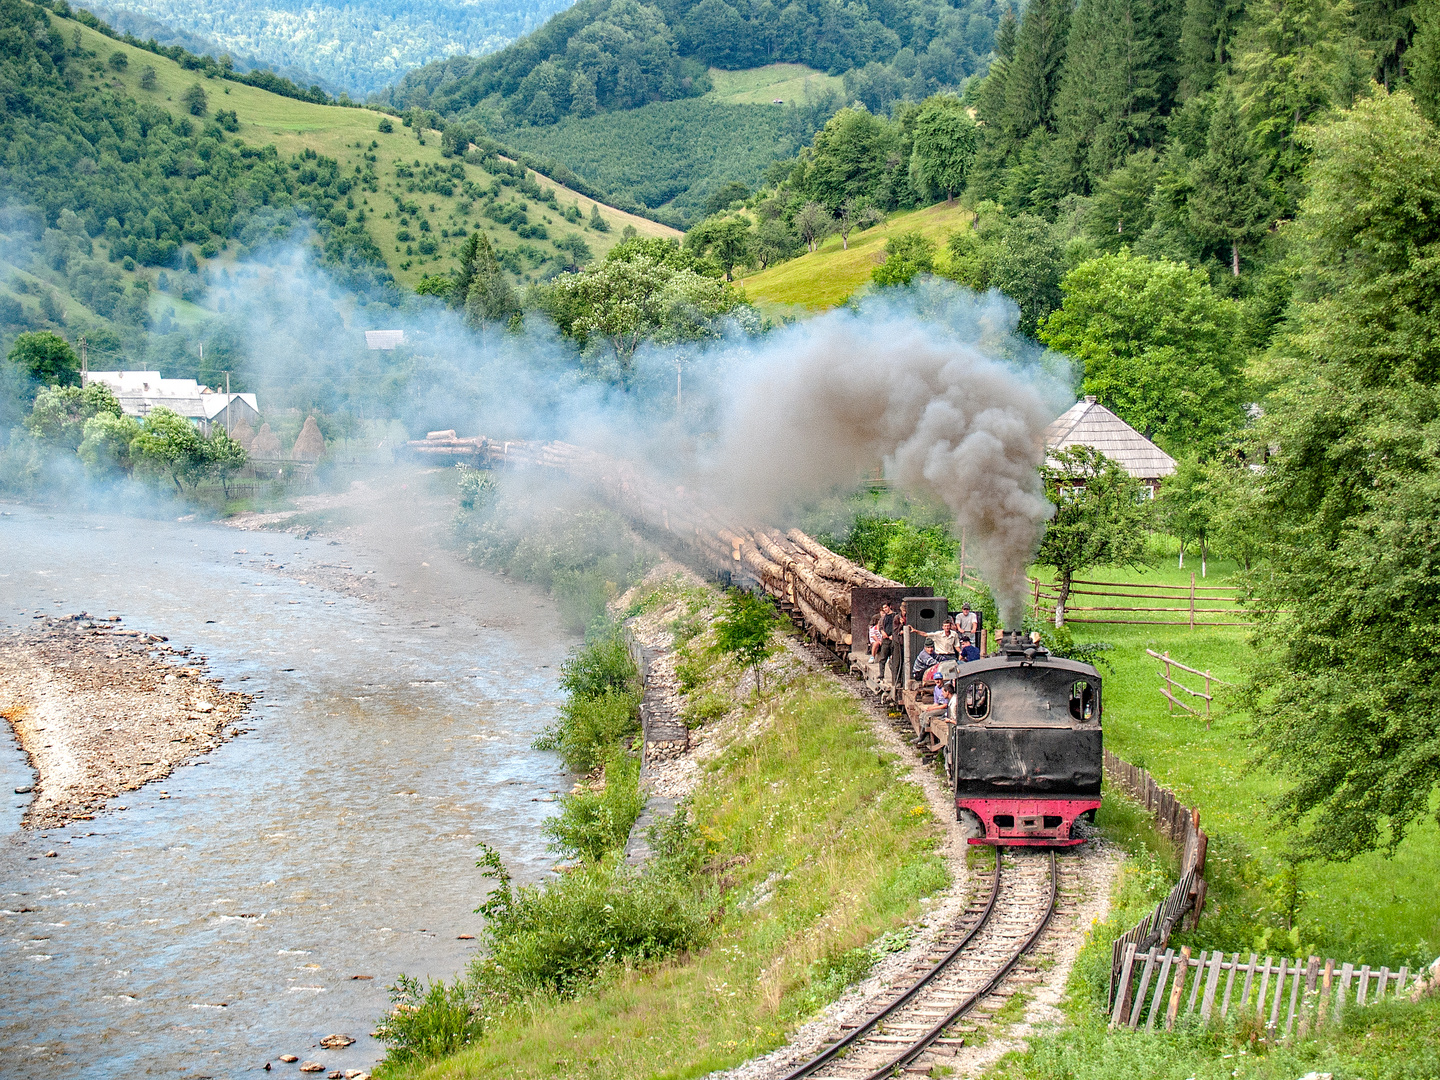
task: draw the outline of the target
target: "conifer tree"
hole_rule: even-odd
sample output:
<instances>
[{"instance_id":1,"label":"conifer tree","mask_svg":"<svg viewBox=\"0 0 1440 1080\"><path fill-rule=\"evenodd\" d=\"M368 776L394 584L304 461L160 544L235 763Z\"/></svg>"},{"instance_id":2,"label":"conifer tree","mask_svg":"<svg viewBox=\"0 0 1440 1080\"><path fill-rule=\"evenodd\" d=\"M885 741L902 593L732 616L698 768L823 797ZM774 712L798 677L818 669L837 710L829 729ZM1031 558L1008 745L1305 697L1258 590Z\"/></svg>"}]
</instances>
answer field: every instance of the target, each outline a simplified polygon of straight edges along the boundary
<instances>
[{"instance_id":1,"label":"conifer tree","mask_svg":"<svg viewBox=\"0 0 1440 1080\"><path fill-rule=\"evenodd\" d=\"M1243 0L1185 0L1180 32L1179 53L1179 80L1178 95L1183 101L1208 91L1213 87L1216 77L1227 69L1231 59L1230 51L1238 24L1244 13Z\"/></svg>"},{"instance_id":2,"label":"conifer tree","mask_svg":"<svg viewBox=\"0 0 1440 1080\"><path fill-rule=\"evenodd\" d=\"M1006 97L999 124L1011 138L1022 139L1038 128L1052 130L1054 118L1054 103L1060 80L1070 25L1070 0L1031 0L1017 31L1014 56L1006 69Z\"/></svg>"},{"instance_id":3,"label":"conifer tree","mask_svg":"<svg viewBox=\"0 0 1440 1080\"><path fill-rule=\"evenodd\" d=\"M484 233L477 230L466 243L463 256L461 275L452 294L452 304L459 298L457 306L463 307L466 322L473 327L479 328L485 324L507 320L519 310L519 303Z\"/></svg>"},{"instance_id":4,"label":"conifer tree","mask_svg":"<svg viewBox=\"0 0 1440 1080\"><path fill-rule=\"evenodd\" d=\"M1073 145L1082 187L1088 188L1109 173L1136 147L1149 144L1161 135L1160 118L1169 109L1178 29L1166 15L1168 8L1151 0L1084 0L1074 16L1067 46L1063 76L1055 107L1059 136Z\"/></svg>"},{"instance_id":5,"label":"conifer tree","mask_svg":"<svg viewBox=\"0 0 1440 1080\"><path fill-rule=\"evenodd\" d=\"M1232 275L1240 276L1240 243L1265 233L1274 209L1263 188L1266 166L1256 153L1241 119L1233 94L1227 88L1219 95L1214 106L1205 155L1195 166L1189 208L1192 229L1202 238L1230 244Z\"/></svg>"},{"instance_id":6,"label":"conifer tree","mask_svg":"<svg viewBox=\"0 0 1440 1080\"><path fill-rule=\"evenodd\" d=\"M1416 30L1409 48L1405 54L1405 62L1408 72L1406 83L1422 115L1432 123L1440 122L1440 0L1421 0L1413 6L1413 16Z\"/></svg>"}]
</instances>

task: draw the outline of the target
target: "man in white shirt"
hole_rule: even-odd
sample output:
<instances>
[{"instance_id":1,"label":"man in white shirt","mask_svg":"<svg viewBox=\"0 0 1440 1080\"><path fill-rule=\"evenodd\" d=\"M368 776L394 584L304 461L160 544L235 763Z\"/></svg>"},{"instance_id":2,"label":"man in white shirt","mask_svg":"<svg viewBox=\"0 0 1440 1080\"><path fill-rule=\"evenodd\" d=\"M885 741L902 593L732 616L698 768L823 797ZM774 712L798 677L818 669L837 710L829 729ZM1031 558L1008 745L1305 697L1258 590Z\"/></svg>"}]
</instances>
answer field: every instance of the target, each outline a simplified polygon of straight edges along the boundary
<instances>
[{"instance_id":1,"label":"man in white shirt","mask_svg":"<svg viewBox=\"0 0 1440 1080\"><path fill-rule=\"evenodd\" d=\"M942 661L957 659L960 643L960 635L956 632L954 623L948 617L943 624L942 630L933 632L920 632L926 637L930 639L938 659Z\"/></svg>"},{"instance_id":2,"label":"man in white shirt","mask_svg":"<svg viewBox=\"0 0 1440 1080\"><path fill-rule=\"evenodd\" d=\"M978 627L978 616L972 611L969 603L962 603L962 612L955 618L955 629L959 635L970 634L972 641L976 639Z\"/></svg>"}]
</instances>

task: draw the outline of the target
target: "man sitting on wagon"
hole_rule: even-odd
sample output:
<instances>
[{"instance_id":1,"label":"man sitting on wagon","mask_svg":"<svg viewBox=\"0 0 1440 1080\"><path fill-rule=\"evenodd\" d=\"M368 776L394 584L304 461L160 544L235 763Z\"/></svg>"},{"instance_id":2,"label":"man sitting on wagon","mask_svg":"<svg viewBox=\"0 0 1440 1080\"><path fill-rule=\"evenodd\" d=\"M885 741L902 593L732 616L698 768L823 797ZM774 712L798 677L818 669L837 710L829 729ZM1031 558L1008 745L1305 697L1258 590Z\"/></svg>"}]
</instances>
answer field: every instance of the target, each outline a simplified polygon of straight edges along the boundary
<instances>
[{"instance_id":1,"label":"man sitting on wagon","mask_svg":"<svg viewBox=\"0 0 1440 1080\"><path fill-rule=\"evenodd\" d=\"M959 635L956 631L955 625L948 617L944 622L941 631L929 632L919 631L933 643L936 656L942 661L956 659L960 644Z\"/></svg>"},{"instance_id":2,"label":"man sitting on wagon","mask_svg":"<svg viewBox=\"0 0 1440 1080\"><path fill-rule=\"evenodd\" d=\"M959 657L960 662L971 662L980 659L980 651L972 642L970 635L964 635L961 640L962 642Z\"/></svg>"},{"instance_id":3,"label":"man sitting on wagon","mask_svg":"<svg viewBox=\"0 0 1440 1080\"><path fill-rule=\"evenodd\" d=\"M933 642L927 640L922 650L915 658L912 664L911 678L918 681L923 680L928 671L940 662L935 654Z\"/></svg>"}]
</instances>

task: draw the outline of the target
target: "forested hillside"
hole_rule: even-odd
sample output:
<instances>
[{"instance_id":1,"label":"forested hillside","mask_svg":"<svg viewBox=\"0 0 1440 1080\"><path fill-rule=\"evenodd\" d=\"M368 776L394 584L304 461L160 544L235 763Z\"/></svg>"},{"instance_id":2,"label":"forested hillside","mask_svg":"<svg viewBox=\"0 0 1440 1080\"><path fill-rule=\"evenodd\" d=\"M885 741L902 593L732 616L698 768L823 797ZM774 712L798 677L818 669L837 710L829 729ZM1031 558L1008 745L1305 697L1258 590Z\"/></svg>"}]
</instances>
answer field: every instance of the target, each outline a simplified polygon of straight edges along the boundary
<instances>
[{"instance_id":1,"label":"forested hillside","mask_svg":"<svg viewBox=\"0 0 1440 1080\"><path fill-rule=\"evenodd\" d=\"M215 340L239 260L279 241L313 244L322 266L361 303L401 303L406 292L396 287L458 270L461 245L477 228L488 236L498 264L516 284L549 276L608 251L628 223L653 236L667 232L663 226L610 211L486 150L468 149L461 157L438 136L369 110L318 104L276 95L122 42L25 0L0 0L0 88L7 104L0 130L7 152L0 170L0 343L25 330L52 329L77 342L83 335L97 362L123 354L130 362L192 372L203 341L210 368L224 367L223 350Z\"/></svg>"},{"instance_id":2,"label":"forested hillside","mask_svg":"<svg viewBox=\"0 0 1440 1080\"><path fill-rule=\"evenodd\" d=\"M510 126L553 123L564 116L638 107L649 102L698 96L709 90L706 68L740 70L780 62L803 64L835 75L861 68L870 82L887 72L913 96L957 85L980 68L990 53L1000 6L988 0L970 0L953 6L940 0L905 0L875 5L808 0L777 4L772 0L664 0L652 5L630 0L582 0L515 45L484 59L458 58L428 66L406 76L386 98L399 106L421 106L455 116L484 105L486 116Z\"/></svg>"},{"instance_id":3,"label":"forested hillside","mask_svg":"<svg viewBox=\"0 0 1440 1080\"><path fill-rule=\"evenodd\" d=\"M172 43L163 32L155 35L163 42L196 46L181 35L192 34L214 44L218 51L251 57L276 69L314 72L334 91L362 96L382 89L416 67L455 54L491 53L541 25L547 17L569 5L566 0L492 0L483 4L446 0L421 4L404 0L363 0L344 4L314 0L290 3L265 0L110 0L96 14L131 13L150 19L181 33Z\"/></svg>"}]
</instances>

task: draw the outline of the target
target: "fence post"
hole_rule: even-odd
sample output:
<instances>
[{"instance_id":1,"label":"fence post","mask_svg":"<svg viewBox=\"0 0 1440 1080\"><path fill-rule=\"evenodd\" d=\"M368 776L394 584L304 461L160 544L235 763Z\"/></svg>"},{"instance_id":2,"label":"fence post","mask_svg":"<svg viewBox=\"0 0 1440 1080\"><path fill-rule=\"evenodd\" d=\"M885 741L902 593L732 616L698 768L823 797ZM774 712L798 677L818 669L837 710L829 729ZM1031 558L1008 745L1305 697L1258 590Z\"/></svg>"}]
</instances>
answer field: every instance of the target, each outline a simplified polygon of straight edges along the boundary
<instances>
[{"instance_id":1,"label":"fence post","mask_svg":"<svg viewBox=\"0 0 1440 1080\"><path fill-rule=\"evenodd\" d=\"M1193 571L1190 576L1189 617L1189 626L1193 631L1195 623L1195 575Z\"/></svg>"},{"instance_id":2,"label":"fence post","mask_svg":"<svg viewBox=\"0 0 1440 1080\"><path fill-rule=\"evenodd\" d=\"M1175 975L1170 999L1166 1013L1165 1030L1172 1030L1178 1013L1188 972L1190 953L1190 946L1183 946L1178 959L1178 970Z\"/></svg>"},{"instance_id":3,"label":"fence post","mask_svg":"<svg viewBox=\"0 0 1440 1080\"><path fill-rule=\"evenodd\" d=\"M1167 695L1167 715L1173 715L1174 700L1173 697L1173 686L1170 674L1170 659L1167 649L1163 654L1163 661L1164 671L1163 678L1166 683Z\"/></svg>"},{"instance_id":4,"label":"fence post","mask_svg":"<svg viewBox=\"0 0 1440 1080\"><path fill-rule=\"evenodd\" d=\"M1038 603L1039 599L1040 583L1037 577L1034 581L1034 599L1032 609L1032 618L1038 619Z\"/></svg>"}]
</instances>

